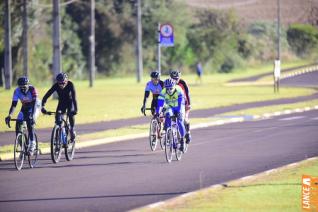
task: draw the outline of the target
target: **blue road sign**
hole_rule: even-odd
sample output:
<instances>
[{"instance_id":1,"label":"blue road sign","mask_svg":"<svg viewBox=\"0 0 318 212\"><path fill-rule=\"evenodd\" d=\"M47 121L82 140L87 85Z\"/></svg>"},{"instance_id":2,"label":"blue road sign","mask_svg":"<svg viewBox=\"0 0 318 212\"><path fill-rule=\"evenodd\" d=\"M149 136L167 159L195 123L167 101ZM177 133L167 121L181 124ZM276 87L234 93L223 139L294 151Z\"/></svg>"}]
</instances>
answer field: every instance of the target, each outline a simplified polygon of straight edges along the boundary
<instances>
[{"instance_id":1,"label":"blue road sign","mask_svg":"<svg viewBox=\"0 0 318 212\"><path fill-rule=\"evenodd\" d=\"M160 27L160 32L159 30L160 36L159 42L160 46L168 47L170 46L174 46L174 35L173 28L171 24L162 24Z\"/></svg>"}]
</instances>

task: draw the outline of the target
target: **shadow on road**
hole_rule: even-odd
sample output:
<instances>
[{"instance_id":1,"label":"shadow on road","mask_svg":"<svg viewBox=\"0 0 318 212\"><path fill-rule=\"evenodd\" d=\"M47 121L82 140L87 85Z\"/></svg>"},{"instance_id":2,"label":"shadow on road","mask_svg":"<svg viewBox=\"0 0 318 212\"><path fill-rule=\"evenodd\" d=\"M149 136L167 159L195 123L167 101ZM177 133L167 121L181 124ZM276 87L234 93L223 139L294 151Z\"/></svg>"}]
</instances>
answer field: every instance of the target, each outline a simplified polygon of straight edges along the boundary
<instances>
[{"instance_id":1,"label":"shadow on road","mask_svg":"<svg viewBox=\"0 0 318 212\"><path fill-rule=\"evenodd\" d=\"M4 200L0 200L0 203L5 203L24 202L30 202L37 201L35 202L42 201L50 201L69 200L95 199L114 198L133 197L138 197L157 196L172 196L185 194L187 192L182 191L180 192L174 192L156 193L152 193L132 194L126 194L110 195L90 196L69 197L47 198L42 198L22 199L14 199Z\"/></svg>"}]
</instances>

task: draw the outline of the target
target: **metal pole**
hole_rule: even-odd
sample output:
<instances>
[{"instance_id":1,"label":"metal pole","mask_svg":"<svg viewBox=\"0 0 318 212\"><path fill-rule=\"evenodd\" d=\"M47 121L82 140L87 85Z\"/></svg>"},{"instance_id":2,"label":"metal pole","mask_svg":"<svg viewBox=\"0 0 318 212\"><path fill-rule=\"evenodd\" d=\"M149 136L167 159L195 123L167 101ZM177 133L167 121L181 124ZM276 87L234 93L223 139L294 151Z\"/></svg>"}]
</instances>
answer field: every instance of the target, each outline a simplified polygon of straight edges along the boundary
<instances>
[{"instance_id":1,"label":"metal pole","mask_svg":"<svg viewBox=\"0 0 318 212\"><path fill-rule=\"evenodd\" d=\"M275 72L276 69L276 73L277 71L276 75L274 72L274 94L275 93L279 92L279 88L280 72L280 54L281 50L280 39L280 18L281 14L280 9L280 0L277 0L277 35L276 42L277 48L277 52L276 59L277 63L275 62L274 71ZM276 67L277 66L279 67Z\"/></svg>"},{"instance_id":2,"label":"metal pole","mask_svg":"<svg viewBox=\"0 0 318 212\"><path fill-rule=\"evenodd\" d=\"M27 76L29 75L28 60L28 17L27 19L28 11L28 0L24 0L23 3L23 67L24 75Z\"/></svg>"},{"instance_id":3,"label":"metal pole","mask_svg":"<svg viewBox=\"0 0 318 212\"><path fill-rule=\"evenodd\" d=\"M95 79L95 0L91 0L91 4L90 23L90 44L90 55L89 72L89 81L90 79L89 86L92 87L93 87L93 83Z\"/></svg>"},{"instance_id":4,"label":"metal pole","mask_svg":"<svg viewBox=\"0 0 318 212\"><path fill-rule=\"evenodd\" d=\"M158 41L157 52L157 68L159 73L161 73L161 54L160 39L160 23L158 23L158 32L157 30L158 34L158 39L157 43Z\"/></svg>"},{"instance_id":5,"label":"metal pole","mask_svg":"<svg viewBox=\"0 0 318 212\"><path fill-rule=\"evenodd\" d=\"M61 72L61 58L60 39L60 0L53 0L53 71L55 76L59 73Z\"/></svg>"},{"instance_id":6,"label":"metal pole","mask_svg":"<svg viewBox=\"0 0 318 212\"><path fill-rule=\"evenodd\" d=\"M143 69L142 52L142 31L141 14L141 0L137 0L136 2L137 10L137 20L136 18L137 24L137 81L138 83L141 82L142 77L143 73Z\"/></svg>"},{"instance_id":7,"label":"metal pole","mask_svg":"<svg viewBox=\"0 0 318 212\"><path fill-rule=\"evenodd\" d=\"M11 44L11 25L10 6L10 0L5 0L5 67L4 71L5 81L5 89L9 90L11 88L12 84L12 63Z\"/></svg>"}]
</instances>

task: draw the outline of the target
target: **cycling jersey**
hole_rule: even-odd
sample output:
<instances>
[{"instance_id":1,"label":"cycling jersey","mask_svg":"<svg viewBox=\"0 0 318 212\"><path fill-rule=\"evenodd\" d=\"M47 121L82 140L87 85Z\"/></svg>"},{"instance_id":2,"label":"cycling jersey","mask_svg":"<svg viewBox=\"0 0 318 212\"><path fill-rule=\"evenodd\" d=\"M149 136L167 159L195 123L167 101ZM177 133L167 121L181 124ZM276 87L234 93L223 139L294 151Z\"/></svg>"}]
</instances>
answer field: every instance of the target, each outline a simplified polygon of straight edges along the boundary
<instances>
[{"instance_id":1,"label":"cycling jersey","mask_svg":"<svg viewBox=\"0 0 318 212\"><path fill-rule=\"evenodd\" d=\"M74 86L72 82L70 81L68 81L66 86L63 89L59 87L58 83L55 83L47 92L44 96L42 100L42 106L44 106L48 98L56 91L58 95L59 105L59 107L66 108L73 108L76 112L77 110L77 105L76 94Z\"/></svg>"},{"instance_id":2,"label":"cycling jersey","mask_svg":"<svg viewBox=\"0 0 318 212\"><path fill-rule=\"evenodd\" d=\"M66 86L63 89L59 87L58 83L55 83L47 92L44 96L42 102L42 106L43 108L48 98L55 92L57 92L58 96L58 105L56 111L56 112L61 111L62 113L66 113L67 110L69 113L69 119L72 130L75 124L75 120L74 115L70 112L74 112L77 113L77 104L75 88L72 82L68 81ZM57 112L55 118L57 123L58 121L58 117Z\"/></svg>"},{"instance_id":3,"label":"cycling jersey","mask_svg":"<svg viewBox=\"0 0 318 212\"><path fill-rule=\"evenodd\" d=\"M158 98L158 108L157 106L156 111L158 114L161 108L164 104L168 107L172 108L175 112L179 112L180 114L184 108L185 101L184 98L184 94L181 87L177 85L176 84L174 93L171 95L168 94L165 88L162 90Z\"/></svg>"},{"instance_id":4,"label":"cycling jersey","mask_svg":"<svg viewBox=\"0 0 318 212\"><path fill-rule=\"evenodd\" d=\"M150 81L146 84L145 91L146 92L150 92L152 93L154 98L158 97L164 86L163 85L163 81L160 80L158 84L156 85L151 81Z\"/></svg>"},{"instance_id":5,"label":"cycling jersey","mask_svg":"<svg viewBox=\"0 0 318 212\"><path fill-rule=\"evenodd\" d=\"M22 93L21 89L19 87L15 89L13 96L12 101L16 101L17 102L20 100L22 104L22 108L25 109L31 109L34 105L34 100L35 102L38 95L38 94L35 88L31 85L30 84L29 89L26 94Z\"/></svg>"}]
</instances>

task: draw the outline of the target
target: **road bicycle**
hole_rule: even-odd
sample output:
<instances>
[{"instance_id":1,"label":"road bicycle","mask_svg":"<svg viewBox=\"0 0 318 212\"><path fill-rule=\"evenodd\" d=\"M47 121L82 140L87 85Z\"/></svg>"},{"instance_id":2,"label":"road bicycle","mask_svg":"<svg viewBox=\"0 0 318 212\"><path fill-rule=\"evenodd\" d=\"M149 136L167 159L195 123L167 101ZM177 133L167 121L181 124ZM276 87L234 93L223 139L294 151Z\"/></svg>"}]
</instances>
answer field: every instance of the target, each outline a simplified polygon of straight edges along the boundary
<instances>
[{"instance_id":1,"label":"road bicycle","mask_svg":"<svg viewBox=\"0 0 318 212\"><path fill-rule=\"evenodd\" d=\"M177 117L175 116L171 116L171 123L170 127L167 128L165 136L165 154L167 162L169 163L172 161L172 157L174 153L178 161L181 160L182 155L185 151L186 153L187 145L186 143L184 143L184 151L182 151L180 150L181 142L180 143L181 138L178 125L177 122Z\"/></svg>"},{"instance_id":2,"label":"road bicycle","mask_svg":"<svg viewBox=\"0 0 318 212\"><path fill-rule=\"evenodd\" d=\"M152 151L155 151L158 143L160 143L161 149L164 149L164 143L163 139L164 135L161 130L162 126L160 119L163 117L156 116L152 116L151 121L150 119L149 136L149 141L150 147ZM151 108L146 108L146 110L151 110Z\"/></svg>"},{"instance_id":3,"label":"road bicycle","mask_svg":"<svg viewBox=\"0 0 318 212\"><path fill-rule=\"evenodd\" d=\"M73 160L75 153L75 146L76 142L75 139L71 141L70 134L70 128L68 120L68 113L64 119L64 114L61 113L61 111L56 112L52 112L48 111L44 114L51 115L55 114L57 115L57 119L55 125L52 130L51 139L51 149L50 147L51 157L53 163L59 163L61 156L63 148L67 162Z\"/></svg>"},{"instance_id":4,"label":"road bicycle","mask_svg":"<svg viewBox=\"0 0 318 212\"><path fill-rule=\"evenodd\" d=\"M40 152L39 150L38 141L36 133L34 133L36 145L34 150L31 154L28 150L29 142L29 138L28 134L27 125L25 121L22 121L22 123L18 125L18 129L14 145L14 161L16 169L20 171L22 169L24 162L24 161L27 156L30 168L34 168L36 165L38 160L38 156ZM10 121L21 122L21 120L15 119L11 119ZM8 127L11 128L10 123L9 121Z\"/></svg>"}]
</instances>

